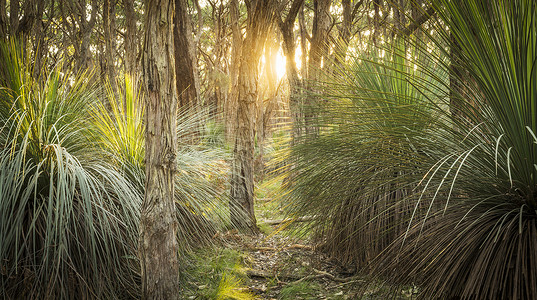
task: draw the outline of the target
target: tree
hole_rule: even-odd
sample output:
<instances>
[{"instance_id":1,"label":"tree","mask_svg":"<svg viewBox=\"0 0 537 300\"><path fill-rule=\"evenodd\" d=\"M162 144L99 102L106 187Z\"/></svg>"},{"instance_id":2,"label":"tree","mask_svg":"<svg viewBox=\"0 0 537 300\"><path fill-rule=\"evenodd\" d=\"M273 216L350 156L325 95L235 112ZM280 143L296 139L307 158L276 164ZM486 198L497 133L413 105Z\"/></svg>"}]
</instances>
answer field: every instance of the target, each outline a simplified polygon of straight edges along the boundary
<instances>
[{"instance_id":1,"label":"tree","mask_svg":"<svg viewBox=\"0 0 537 300\"><path fill-rule=\"evenodd\" d=\"M116 74L114 60L115 62L116 38L116 15L115 11L116 5L116 0L105 0L103 10L103 22L104 32L105 46L104 61L102 64L102 75L105 80L108 79L113 89L117 93L115 78Z\"/></svg>"},{"instance_id":2,"label":"tree","mask_svg":"<svg viewBox=\"0 0 537 300\"><path fill-rule=\"evenodd\" d=\"M257 231L254 207L254 141L256 105L258 94L258 66L262 53L266 38L275 16L275 8L276 0L255 0L247 3L247 14L246 36L242 44L238 77L238 92L237 97L238 101L235 138L234 155L231 180L231 198L230 203L232 224L242 231Z\"/></svg>"},{"instance_id":3,"label":"tree","mask_svg":"<svg viewBox=\"0 0 537 300\"><path fill-rule=\"evenodd\" d=\"M124 9L125 13L125 41L124 45L125 51L124 55L125 71L126 73L133 74L136 70L136 59L138 51L137 35L136 16L134 5L135 0L123 0Z\"/></svg>"},{"instance_id":4,"label":"tree","mask_svg":"<svg viewBox=\"0 0 537 300\"><path fill-rule=\"evenodd\" d=\"M140 252L143 299L178 299L178 280L179 273L177 231L177 221L175 213L174 192L174 175L176 171L176 111L177 107L173 44L173 26L174 0L148 0L146 8L145 38L143 52L143 72L146 95L146 137L145 158L146 172L145 195L142 206L140 228Z\"/></svg>"},{"instance_id":5,"label":"tree","mask_svg":"<svg viewBox=\"0 0 537 300\"><path fill-rule=\"evenodd\" d=\"M7 19L6 4L6 0L0 0L0 39L5 39L7 36Z\"/></svg>"},{"instance_id":6,"label":"tree","mask_svg":"<svg viewBox=\"0 0 537 300\"><path fill-rule=\"evenodd\" d=\"M329 47L328 42L329 33L331 26L330 8L331 4L331 0L314 0L314 13L312 34L310 46L308 65L308 72L307 76L309 89L313 91L315 90L322 72L323 67L327 64L328 53ZM318 99L314 96L308 98L308 104L309 108L305 115L306 133L310 134L311 133L316 134L316 129L312 126L311 122L315 115L315 106Z\"/></svg>"},{"instance_id":7,"label":"tree","mask_svg":"<svg viewBox=\"0 0 537 300\"><path fill-rule=\"evenodd\" d=\"M62 19L66 28L68 28L70 40L75 50L75 70L80 71L84 71L91 66L92 54L90 49L91 41L91 37L97 20L98 0L91 0L91 6L85 1L87 0L79 1L68 0L60 2L62 4L61 9L65 7L68 11L64 11ZM88 19L87 10L88 6L92 8ZM67 18L73 19L72 23L67 22ZM68 54L67 47L64 48Z\"/></svg>"},{"instance_id":8,"label":"tree","mask_svg":"<svg viewBox=\"0 0 537 300\"><path fill-rule=\"evenodd\" d=\"M192 26L190 16L187 11L188 5L187 0L175 0L175 20L174 33L175 55L175 63L177 79L177 91L179 99L179 107L192 108L199 103L199 81L197 67L194 44L192 36Z\"/></svg>"},{"instance_id":9,"label":"tree","mask_svg":"<svg viewBox=\"0 0 537 300\"><path fill-rule=\"evenodd\" d=\"M302 126L298 125L302 118L300 113L299 98L300 80L298 76L298 72L295 59L295 51L296 49L294 32L293 30L296 18L305 0L294 0L285 19L278 19L278 23L283 39L283 50L287 60L286 69L289 87L289 99L293 125L294 123L293 134L294 140L302 134L301 131Z\"/></svg>"}]
</instances>

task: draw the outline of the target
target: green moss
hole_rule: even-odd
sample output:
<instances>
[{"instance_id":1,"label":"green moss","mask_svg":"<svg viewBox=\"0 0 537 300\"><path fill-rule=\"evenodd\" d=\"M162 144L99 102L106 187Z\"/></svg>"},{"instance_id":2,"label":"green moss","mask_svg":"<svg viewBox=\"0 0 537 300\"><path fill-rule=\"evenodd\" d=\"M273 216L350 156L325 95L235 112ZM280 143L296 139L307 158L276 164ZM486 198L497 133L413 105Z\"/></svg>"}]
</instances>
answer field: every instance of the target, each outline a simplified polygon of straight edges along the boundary
<instances>
[{"instance_id":1,"label":"green moss","mask_svg":"<svg viewBox=\"0 0 537 300\"><path fill-rule=\"evenodd\" d=\"M283 300L292 299L318 299L319 295L322 294L322 288L319 283L307 281L303 281L298 283L291 283L281 290L279 297L279 299Z\"/></svg>"}]
</instances>

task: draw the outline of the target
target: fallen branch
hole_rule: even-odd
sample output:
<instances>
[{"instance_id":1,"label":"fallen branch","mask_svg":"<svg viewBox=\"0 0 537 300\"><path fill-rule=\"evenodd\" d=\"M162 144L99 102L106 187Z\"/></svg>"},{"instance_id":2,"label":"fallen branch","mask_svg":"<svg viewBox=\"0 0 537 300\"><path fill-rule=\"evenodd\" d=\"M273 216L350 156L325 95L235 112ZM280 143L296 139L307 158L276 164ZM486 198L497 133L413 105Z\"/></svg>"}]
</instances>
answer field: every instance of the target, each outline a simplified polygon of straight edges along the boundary
<instances>
[{"instance_id":1,"label":"fallen branch","mask_svg":"<svg viewBox=\"0 0 537 300\"><path fill-rule=\"evenodd\" d=\"M316 218L313 216L304 216L306 217L290 218L275 220L267 220L261 223L263 223L269 225L280 225L284 223L301 222L305 222L314 220Z\"/></svg>"},{"instance_id":2,"label":"fallen branch","mask_svg":"<svg viewBox=\"0 0 537 300\"><path fill-rule=\"evenodd\" d=\"M275 252L279 252L283 250L292 250L297 249L312 250L313 248L312 246L308 245L296 244L294 244L292 245L280 248L269 247L261 246L250 248L251 250L256 251L268 252L271 251Z\"/></svg>"},{"instance_id":3,"label":"fallen branch","mask_svg":"<svg viewBox=\"0 0 537 300\"><path fill-rule=\"evenodd\" d=\"M333 275L327 272L319 270L313 268L313 271L317 273L317 274L306 276L291 283L295 284L303 281L317 279L323 278L327 278L333 281L342 283L346 283L352 280L352 277L346 278L340 278Z\"/></svg>"},{"instance_id":4,"label":"fallen branch","mask_svg":"<svg viewBox=\"0 0 537 300\"><path fill-rule=\"evenodd\" d=\"M301 277L291 274L275 274L261 270L247 269L246 272L247 276L251 277L255 277L269 279L276 278L291 280L295 280Z\"/></svg>"},{"instance_id":5,"label":"fallen branch","mask_svg":"<svg viewBox=\"0 0 537 300\"><path fill-rule=\"evenodd\" d=\"M323 275L328 278L334 281L338 282L343 283L347 282L351 280L351 277L345 278L340 278L333 275L327 272L315 269L316 268L313 268L314 272L318 273L319 275Z\"/></svg>"}]
</instances>

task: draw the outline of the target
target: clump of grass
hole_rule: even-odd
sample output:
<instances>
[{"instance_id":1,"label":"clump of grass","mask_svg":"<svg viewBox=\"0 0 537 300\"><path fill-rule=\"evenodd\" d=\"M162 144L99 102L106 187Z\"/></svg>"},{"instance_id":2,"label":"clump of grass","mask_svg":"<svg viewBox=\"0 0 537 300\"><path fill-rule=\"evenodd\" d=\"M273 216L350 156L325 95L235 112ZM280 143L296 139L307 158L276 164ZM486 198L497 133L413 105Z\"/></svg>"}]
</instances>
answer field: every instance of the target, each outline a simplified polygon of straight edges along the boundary
<instances>
[{"instance_id":1,"label":"clump of grass","mask_svg":"<svg viewBox=\"0 0 537 300\"><path fill-rule=\"evenodd\" d=\"M310 281L300 281L302 282L288 284L287 286L282 289L279 295L278 299L282 300L301 299L318 299L319 295L323 294L323 290L320 284L316 282Z\"/></svg>"},{"instance_id":2,"label":"clump of grass","mask_svg":"<svg viewBox=\"0 0 537 300\"><path fill-rule=\"evenodd\" d=\"M251 300L255 299L255 296L249 292L242 286L243 282L241 279L233 275L228 275L225 271L218 286L217 293L217 300L227 300L231 299L236 300Z\"/></svg>"},{"instance_id":3,"label":"clump of grass","mask_svg":"<svg viewBox=\"0 0 537 300\"><path fill-rule=\"evenodd\" d=\"M92 83L90 74L84 73L78 75L62 70L61 65L51 70L42 70L37 78L33 77L32 66L16 42L0 43L0 158L0 289L5 298L53 299L120 298L137 297L139 293L138 263L134 258L137 244L137 228L141 195L131 182L118 170L110 157L104 156L98 142L92 139L93 125L90 121L90 109L99 98L98 88Z\"/></svg>"},{"instance_id":4,"label":"clump of grass","mask_svg":"<svg viewBox=\"0 0 537 300\"><path fill-rule=\"evenodd\" d=\"M187 290L187 295L199 297L195 299L254 299L254 296L246 290L246 285L248 278L244 271L244 255L236 250L230 249L218 248L214 247L201 249L191 256L191 266L187 271L188 276L186 279L189 283Z\"/></svg>"}]
</instances>

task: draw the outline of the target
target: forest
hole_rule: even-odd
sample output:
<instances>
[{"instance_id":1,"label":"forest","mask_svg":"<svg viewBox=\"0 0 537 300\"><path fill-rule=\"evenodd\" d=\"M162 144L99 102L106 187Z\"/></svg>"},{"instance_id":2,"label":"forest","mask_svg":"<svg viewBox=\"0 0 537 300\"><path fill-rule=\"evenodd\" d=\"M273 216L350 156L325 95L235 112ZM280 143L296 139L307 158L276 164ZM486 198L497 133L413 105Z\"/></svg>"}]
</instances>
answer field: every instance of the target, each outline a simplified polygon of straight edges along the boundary
<instances>
[{"instance_id":1,"label":"forest","mask_svg":"<svg viewBox=\"0 0 537 300\"><path fill-rule=\"evenodd\" d=\"M537 299L537 2L531 0L0 0L0 299L278 299Z\"/></svg>"}]
</instances>

